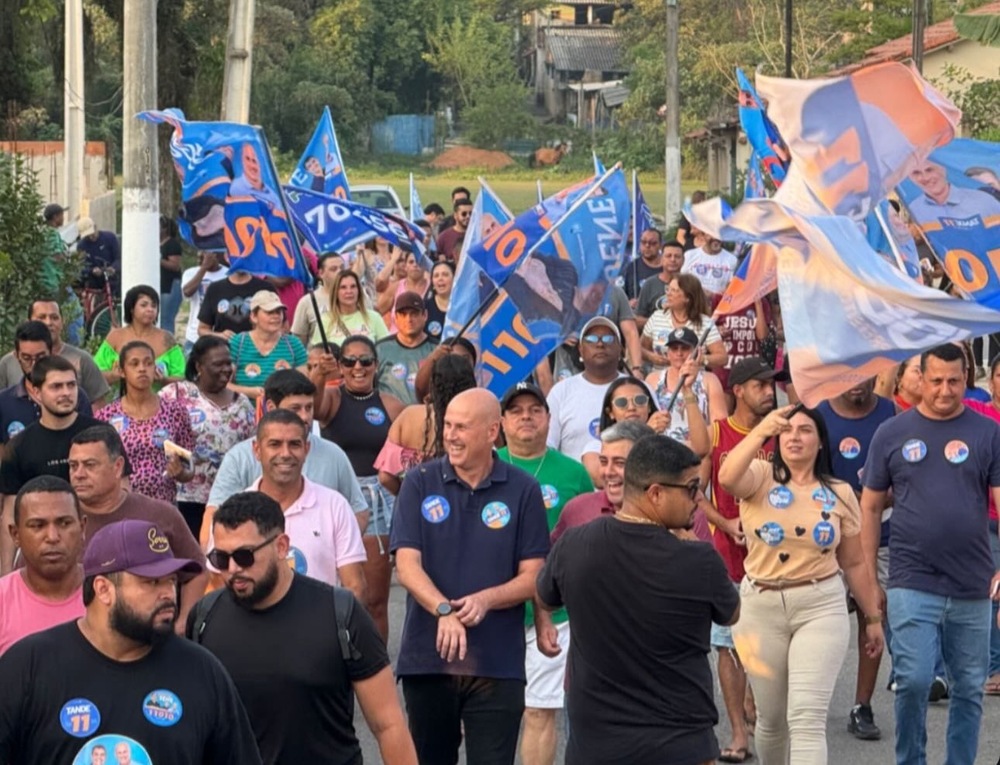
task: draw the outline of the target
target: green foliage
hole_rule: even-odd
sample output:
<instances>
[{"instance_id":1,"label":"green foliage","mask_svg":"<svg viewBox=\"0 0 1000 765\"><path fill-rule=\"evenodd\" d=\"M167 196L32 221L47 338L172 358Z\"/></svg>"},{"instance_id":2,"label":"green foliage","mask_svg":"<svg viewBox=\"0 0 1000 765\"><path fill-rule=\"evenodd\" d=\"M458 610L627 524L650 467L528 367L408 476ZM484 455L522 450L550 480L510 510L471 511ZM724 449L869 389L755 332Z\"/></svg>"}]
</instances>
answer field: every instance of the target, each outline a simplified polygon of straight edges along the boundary
<instances>
[{"instance_id":1,"label":"green foliage","mask_svg":"<svg viewBox=\"0 0 1000 765\"><path fill-rule=\"evenodd\" d=\"M969 137L990 141L997 141L1000 134L1000 79L987 79L977 78L964 68L948 65L941 80L935 83L963 112L961 124L963 134Z\"/></svg>"}]
</instances>

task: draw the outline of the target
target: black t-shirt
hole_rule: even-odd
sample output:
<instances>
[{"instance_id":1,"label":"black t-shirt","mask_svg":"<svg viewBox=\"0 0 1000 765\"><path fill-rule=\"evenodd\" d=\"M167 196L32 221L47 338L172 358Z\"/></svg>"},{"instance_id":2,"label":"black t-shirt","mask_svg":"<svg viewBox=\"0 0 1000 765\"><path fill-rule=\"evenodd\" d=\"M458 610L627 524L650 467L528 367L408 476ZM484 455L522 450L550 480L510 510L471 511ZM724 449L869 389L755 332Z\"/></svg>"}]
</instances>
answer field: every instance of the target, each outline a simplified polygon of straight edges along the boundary
<instances>
[{"instance_id":1,"label":"black t-shirt","mask_svg":"<svg viewBox=\"0 0 1000 765\"><path fill-rule=\"evenodd\" d=\"M324 763L328 765L360 765L363 756L353 727L353 682L370 678L389 665L386 648L364 606L356 602L348 628L360 658L346 663L336 636L334 588L320 581L296 574L289 592L276 605L264 610L250 610L238 605L228 592L220 596L206 619L200 643L218 657L234 681L250 717L265 765L291 765L301 763ZM189 636L194 619L194 609L188 623Z\"/></svg>"},{"instance_id":2,"label":"black t-shirt","mask_svg":"<svg viewBox=\"0 0 1000 765\"><path fill-rule=\"evenodd\" d=\"M236 333L252 330L250 318L250 301L254 294L261 290L275 291L273 285L261 278L251 277L250 281L242 284L235 284L228 278L211 283L207 288L199 310L198 321L210 326L215 333L230 330Z\"/></svg>"},{"instance_id":3,"label":"black t-shirt","mask_svg":"<svg viewBox=\"0 0 1000 765\"><path fill-rule=\"evenodd\" d=\"M439 342L444 328L446 313L439 308L432 292L425 298L425 306L427 313L427 321L425 325L425 331L434 342Z\"/></svg>"},{"instance_id":4,"label":"black t-shirt","mask_svg":"<svg viewBox=\"0 0 1000 765\"><path fill-rule=\"evenodd\" d=\"M82 634L75 620L18 641L0 659L0 759L6 765L91 765L94 750L104 748L105 763L130 762L154 765L253 765L261 763L249 721L231 680L216 658L202 648L172 634L139 661L116 662L98 651ZM131 752L131 760L124 759L125 748Z\"/></svg>"},{"instance_id":5,"label":"black t-shirt","mask_svg":"<svg viewBox=\"0 0 1000 765\"><path fill-rule=\"evenodd\" d=\"M181 278L181 273L165 268L161 263L160 268L160 292L163 294L169 293L173 287L174 282ZM174 256L181 256L183 253L180 241L176 238L171 237L162 243L160 247L160 255L162 259Z\"/></svg>"},{"instance_id":6,"label":"black t-shirt","mask_svg":"<svg viewBox=\"0 0 1000 765\"><path fill-rule=\"evenodd\" d=\"M622 288L630 300L637 298L644 282L648 279L661 273L662 269L660 265L652 266L648 265L640 256L636 256L634 259L623 265L620 274L624 282Z\"/></svg>"},{"instance_id":7,"label":"black t-shirt","mask_svg":"<svg viewBox=\"0 0 1000 765\"><path fill-rule=\"evenodd\" d=\"M547 605L566 605L573 633L568 658L568 713L574 724L566 761L575 765L665 765L713 760L720 754L713 730L718 721L708 656L711 622L728 623L740 602L722 560L709 543L680 541L664 529L605 517L568 531L553 548L538 581L538 595Z\"/></svg>"}]
</instances>

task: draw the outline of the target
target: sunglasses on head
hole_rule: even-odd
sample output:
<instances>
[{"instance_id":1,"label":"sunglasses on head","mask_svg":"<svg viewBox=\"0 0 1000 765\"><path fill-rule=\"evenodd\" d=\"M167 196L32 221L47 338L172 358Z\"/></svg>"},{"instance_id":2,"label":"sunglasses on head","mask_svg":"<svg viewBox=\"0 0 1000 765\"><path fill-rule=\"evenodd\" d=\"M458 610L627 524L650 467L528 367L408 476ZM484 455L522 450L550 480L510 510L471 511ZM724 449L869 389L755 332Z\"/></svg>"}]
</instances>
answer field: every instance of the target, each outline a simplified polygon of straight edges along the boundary
<instances>
[{"instance_id":1,"label":"sunglasses on head","mask_svg":"<svg viewBox=\"0 0 1000 765\"><path fill-rule=\"evenodd\" d=\"M583 336L583 341L587 343L594 344L600 342L607 345L616 341L617 339L614 334L609 333L600 335L594 334L588 334Z\"/></svg>"},{"instance_id":2,"label":"sunglasses on head","mask_svg":"<svg viewBox=\"0 0 1000 765\"><path fill-rule=\"evenodd\" d=\"M368 368L374 365L375 361L374 357L370 355L365 355L363 356L342 356L340 360L341 365L345 367L354 368L359 362L363 368Z\"/></svg>"},{"instance_id":3,"label":"sunglasses on head","mask_svg":"<svg viewBox=\"0 0 1000 765\"><path fill-rule=\"evenodd\" d=\"M632 397L620 396L613 399L612 402L613 406L622 409L626 408L630 402L640 408L648 405L650 399L648 395L640 393Z\"/></svg>"},{"instance_id":4,"label":"sunglasses on head","mask_svg":"<svg viewBox=\"0 0 1000 765\"><path fill-rule=\"evenodd\" d=\"M231 552L227 552L216 549L211 550L206 557L210 564L219 571L228 571L230 560L234 560L238 567L245 569L253 566L255 559L255 553L277 539L279 535L275 535L254 547L240 548Z\"/></svg>"}]
</instances>

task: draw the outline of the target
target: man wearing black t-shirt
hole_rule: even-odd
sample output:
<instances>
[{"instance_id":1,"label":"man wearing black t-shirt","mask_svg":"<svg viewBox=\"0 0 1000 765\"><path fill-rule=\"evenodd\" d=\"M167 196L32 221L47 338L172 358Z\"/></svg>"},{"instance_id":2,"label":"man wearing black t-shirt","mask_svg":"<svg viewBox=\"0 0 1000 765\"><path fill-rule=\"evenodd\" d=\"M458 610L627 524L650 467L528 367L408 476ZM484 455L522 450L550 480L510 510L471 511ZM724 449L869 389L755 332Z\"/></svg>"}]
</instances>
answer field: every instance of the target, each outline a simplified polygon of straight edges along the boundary
<instances>
[{"instance_id":1,"label":"man wearing black t-shirt","mask_svg":"<svg viewBox=\"0 0 1000 765\"><path fill-rule=\"evenodd\" d=\"M30 636L15 644L0 660L0 761L8 765L81 765L113 751L118 761L175 765L259 765L261 761L247 716L234 686L220 663L209 652L174 635L177 577L182 572L199 573L202 567L194 561L174 557L165 535L152 523L130 520L110 525L94 535L84 556L83 601L87 611L82 618Z\"/></svg>"},{"instance_id":2,"label":"man wearing black t-shirt","mask_svg":"<svg viewBox=\"0 0 1000 765\"><path fill-rule=\"evenodd\" d=\"M573 765L708 765L720 755L713 728L718 722L712 674L708 659L711 623L732 624L738 619L739 599L721 559L710 545L678 540L670 530L692 527L699 485L699 459L685 446L665 436L649 436L635 443L625 464L623 505L619 512L567 531L554 546L536 584L540 603L550 610L565 605L574 629L568 657L568 713L573 727L565 760Z\"/></svg>"},{"instance_id":3,"label":"man wearing black t-shirt","mask_svg":"<svg viewBox=\"0 0 1000 765\"><path fill-rule=\"evenodd\" d=\"M353 691L376 738L385 765L417 765L415 750L398 699L386 649L370 616L350 593L296 573L285 563L290 545L281 508L276 501L261 492L242 492L223 502L213 517L214 549L208 553L209 562L220 571L227 589L209 596L193 610L188 620L188 637L206 646L226 667L247 707L265 765L289 763L326 763L330 765L361 765L362 755L353 726ZM346 623L336 605L337 597L349 598ZM335 634L349 642L348 657Z\"/></svg>"},{"instance_id":4,"label":"man wearing black t-shirt","mask_svg":"<svg viewBox=\"0 0 1000 765\"><path fill-rule=\"evenodd\" d=\"M207 288L201 303L198 315L198 334L202 336L210 334L217 334L227 339L241 332L250 331L252 327L250 319L250 302L254 294L260 290L275 291L272 284L245 271L231 271L226 278L210 284Z\"/></svg>"}]
</instances>

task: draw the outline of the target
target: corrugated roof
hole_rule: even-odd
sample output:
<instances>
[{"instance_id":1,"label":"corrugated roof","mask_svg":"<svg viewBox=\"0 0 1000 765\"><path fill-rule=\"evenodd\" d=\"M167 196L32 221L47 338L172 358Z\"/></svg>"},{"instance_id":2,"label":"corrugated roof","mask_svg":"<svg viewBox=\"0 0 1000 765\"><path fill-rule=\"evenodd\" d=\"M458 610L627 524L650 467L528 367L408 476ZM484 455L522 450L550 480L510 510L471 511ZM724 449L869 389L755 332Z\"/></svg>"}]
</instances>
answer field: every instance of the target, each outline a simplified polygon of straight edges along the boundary
<instances>
[{"instance_id":1,"label":"corrugated roof","mask_svg":"<svg viewBox=\"0 0 1000 765\"><path fill-rule=\"evenodd\" d=\"M589 26L548 28L545 32L545 44L554 67L559 71L580 71L589 70L603 72L624 72L628 71L622 62L622 41L620 32L611 26Z\"/></svg>"},{"instance_id":2,"label":"corrugated roof","mask_svg":"<svg viewBox=\"0 0 1000 765\"><path fill-rule=\"evenodd\" d=\"M859 62L828 72L826 76L841 76L850 74L862 68L880 63L894 61L903 61L911 58L912 52L913 38L911 34L887 42L866 51L865 55ZM925 54L937 49L948 46L962 39L951 19L925 27L923 40ZM968 15L994 14L1000 13L1000 1L996 1L967 12Z\"/></svg>"},{"instance_id":3,"label":"corrugated roof","mask_svg":"<svg viewBox=\"0 0 1000 765\"><path fill-rule=\"evenodd\" d=\"M623 85L616 85L605 89L602 93L602 97L605 104L608 108L614 108L622 105L629 95L629 90L627 86Z\"/></svg>"}]
</instances>

